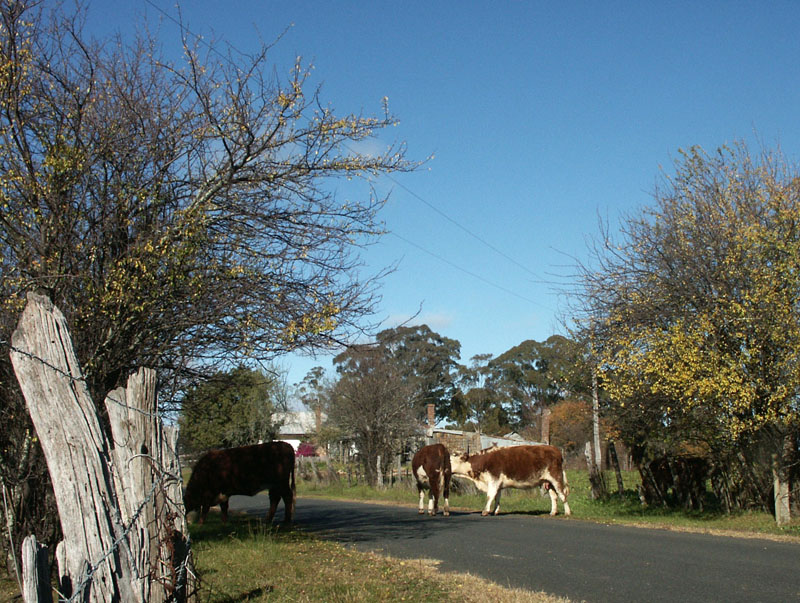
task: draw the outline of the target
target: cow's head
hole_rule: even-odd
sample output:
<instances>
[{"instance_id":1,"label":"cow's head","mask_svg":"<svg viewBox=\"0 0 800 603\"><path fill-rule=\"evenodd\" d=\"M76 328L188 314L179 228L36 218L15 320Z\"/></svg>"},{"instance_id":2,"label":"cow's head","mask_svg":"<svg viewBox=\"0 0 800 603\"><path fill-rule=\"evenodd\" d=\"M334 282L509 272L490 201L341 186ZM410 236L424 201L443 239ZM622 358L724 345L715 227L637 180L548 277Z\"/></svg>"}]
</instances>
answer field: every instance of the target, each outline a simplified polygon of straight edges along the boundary
<instances>
[{"instance_id":1,"label":"cow's head","mask_svg":"<svg viewBox=\"0 0 800 603\"><path fill-rule=\"evenodd\" d=\"M471 466L468 461L469 455L466 453L456 454L451 452L450 457L451 469L453 474L468 476L470 476L471 470Z\"/></svg>"}]
</instances>

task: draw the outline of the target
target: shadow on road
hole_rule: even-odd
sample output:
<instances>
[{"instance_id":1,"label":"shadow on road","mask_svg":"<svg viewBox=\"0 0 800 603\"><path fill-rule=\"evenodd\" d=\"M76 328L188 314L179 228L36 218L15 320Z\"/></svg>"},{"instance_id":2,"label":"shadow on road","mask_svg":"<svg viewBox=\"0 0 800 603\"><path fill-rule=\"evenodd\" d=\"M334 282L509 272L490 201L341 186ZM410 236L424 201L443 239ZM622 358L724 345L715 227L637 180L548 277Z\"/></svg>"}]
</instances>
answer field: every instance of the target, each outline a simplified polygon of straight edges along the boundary
<instances>
[{"instance_id":1,"label":"shadow on road","mask_svg":"<svg viewBox=\"0 0 800 603\"><path fill-rule=\"evenodd\" d=\"M314 534L321 538L336 540L340 542L363 542L381 540L411 540L424 539L456 529L463 520L475 517L482 519L479 512L453 511L448 518L440 513L436 516L420 515L416 508L390 505L369 504L369 513L364 513L364 504L338 501L333 506L330 501L310 498L298 498L296 505L295 526L303 531ZM266 511L265 506L260 504L259 497L241 497L236 502L236 508L252 516L264 518Z\"/></svg>"}]
</instances>

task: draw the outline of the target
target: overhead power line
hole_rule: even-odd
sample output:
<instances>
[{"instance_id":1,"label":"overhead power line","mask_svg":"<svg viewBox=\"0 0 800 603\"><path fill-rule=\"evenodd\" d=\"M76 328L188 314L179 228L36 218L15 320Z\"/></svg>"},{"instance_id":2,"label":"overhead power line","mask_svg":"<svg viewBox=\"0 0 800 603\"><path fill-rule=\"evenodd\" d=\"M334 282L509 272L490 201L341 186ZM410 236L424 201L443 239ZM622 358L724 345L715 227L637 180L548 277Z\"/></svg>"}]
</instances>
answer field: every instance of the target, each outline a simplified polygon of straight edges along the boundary
<instances>
[{"instance_id":1,"label":"overhead power line","mask_svg":"<svg viewBox=\"0 0 800 603\"><path fill-rule=\"evenodd\" d=\"M456 220L388 173L382 175L440 216L501 257L539 280L541 277L534 272L527 266L506 253ZM495 283L484 277L461 266L392 231L388 231L397 238L459 271L464 273L486 284L527 302L551 310L544 305L514 291ZM203 44L227 62L231 62L229 58L218 51L201 36L188 29L183 23L158 6L151 0L145 0L145 2ZM345 143L344 147L353 152Z\"/></svg>"},{"instance_id":2,"label":"overhead power line","mask_svg":"<svg viewBox=\"0 0 800 603\"><path fill-rule=\"evenodd\" d=\"M529 303L551 310L538 302L522 295L516 292L491 281L480 275L458 265L443 257L404 237L392 231L389 231L390 234L442 262L470 276L479 280L484 283Z\"/></svg>"},{"instance_id":3,"label":"overhead power line","mask_svg":"<svg viewBox=\"0 0 800 603\"><path fill-rule=\"evenodd\" d=\"M479 242L486 247L510 262L529 273L537 279L541 278L528 267L507 254L483 238L454 219L405 185L389 174L385 174L384 176L436 213Z\"/></svg>"}]
</instances>

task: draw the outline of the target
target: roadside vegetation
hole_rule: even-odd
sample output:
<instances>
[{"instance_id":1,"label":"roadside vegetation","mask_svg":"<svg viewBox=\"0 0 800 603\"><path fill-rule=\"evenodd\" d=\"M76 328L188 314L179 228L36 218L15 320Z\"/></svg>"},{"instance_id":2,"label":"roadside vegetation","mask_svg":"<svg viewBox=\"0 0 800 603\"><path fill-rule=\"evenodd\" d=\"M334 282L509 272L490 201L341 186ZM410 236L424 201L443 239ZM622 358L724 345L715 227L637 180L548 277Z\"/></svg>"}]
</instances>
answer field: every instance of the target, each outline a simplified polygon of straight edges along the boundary
<instances>
[{"instance_id":1,"label":"roadside vegetation","mask_svg":"<svg viewBox=\"0 0 800 603\"><path fill-rule=\"evenodd\" d=\"M229 524L222 524L215 506L204 525L191 525L192 548L199 584L199 602L204 603L229 603L235 601L426 601L563 603L568 600L546 594L505 588L471 575L440 572L437 559L404 560L353 550L334 542L320 540L297 529L265 525L262 519L232 513ZM642 505L635 490L639 482L637 471L623 472L625 489L622 496L614 492L606 500L592 500L588 472L579 470L567 471L571 491L569 500L574 515L567 520L561 513L555 520L586 521L713 533L741 537L778 538L800 542L800 521L787 526L777 526L772 515L759 511L726 514L709 503L703 512ZM298 483L298 498L319 497L404 505L415 514L418 499L415 485L408 478L393 486L377 488L344 480L329 483L300 479ZM537 491L504 490L500 513L548 514L550 506L550 497ZM478 513L485 503L485 496L463 481L454 478L450 500L451 508ZM13 579L0 583L0 601L11 601L20 592ZM605 474L607 483L613 483L614 475Z\"/></svg>"},{"instance_id":2,"label":"roadside vegetation","mask_svg":"<svg viewBox=\"0 0 800 603\"><path fill-rule=\"evenodd\" d=\"M710 495L704 511L679 509L661 506L643 506L636 491L640 481L638 471L623 471L624 490L622 495L612 491L604 500L592 500L588 472L583 470L568 470L567 475L571 491L568 499L572 510L572 519L614 524L638 525L657 528L722 533L741 536L775 536L793 538L800 542L800 521L795 521L787 526L777 526L771 514L758 510L724 513ZM416 487L410 480L397 487L375 488L362 484L348 484L346 479L329 485L302 480L298 485L298 497L318 497L401 504L417 507L418 502ZM550 510L550 497L537 489L527 491L507 489L502 494L501 513L547 514ZM450 501L450 507L478 512L485 506L485 495L466 482L453 477ZM603 475L607 484L615 483L614 473L609 471ZM564 516L559 502L559 518Z\"/></svg>"}]
</instances>

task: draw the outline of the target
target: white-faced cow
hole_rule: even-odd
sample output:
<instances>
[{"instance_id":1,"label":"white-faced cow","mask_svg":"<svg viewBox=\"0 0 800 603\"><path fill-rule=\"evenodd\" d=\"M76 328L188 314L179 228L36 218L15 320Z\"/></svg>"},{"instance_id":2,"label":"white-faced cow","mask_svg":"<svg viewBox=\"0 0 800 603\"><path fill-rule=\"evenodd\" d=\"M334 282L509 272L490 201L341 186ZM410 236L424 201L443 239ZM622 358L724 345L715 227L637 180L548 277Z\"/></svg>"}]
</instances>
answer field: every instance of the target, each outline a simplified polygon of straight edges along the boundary
<instances>
[{"instance_id":1,"label":"white-faced cow","mask_svg":"<svg viewBox=\"0 0 800 603\"><path fill-rule=\"evenodd\" d=\"M197 461L184 494L184 504L187 513L200 510L199 522L203 523L211 506L219 503L223 521L227 521L228 501L231 495L252 496L263 490L269 490L270 504L267 521L272 521L280 500L284 501L286 523L291 522L296 497L295 480L295 455L292 446L285 442L276 441L268 443L209 451Z\"/></svg>"},{"instance_id":2,"label":"white-faced cow","mask_svg":"<svg viewBox=\"0 0 800 603\"><path fill-rule=\"evenodd\" d=\"M424 514L424 503L425 491L429 490L428 514L433 516L437 514L440 495L444 498L443 515L449 516L449 492L451 477L450 455L445 446L441 444L426 445L416 453L412 460L412 472L415 477L419 494L419 513Z\"/></svg>"},{"instance_id":3,"label":"white-faced cow","mask_svg":"<svg viewBox=\"0 0 800 603\"><path fill-rule=\"evenodd\" d=\"M571 514L567 499L569 491L561 453L557 448L545 445L526 446L497 447L472 455L451 455L451 467L454 475L466 477L473 481L479 489L487 493L487 503L481 514L485 516L493 511L495 515L499 514L501 489L506 488L532 488L542 485L547 488L551 498L551 515L557 514L557 499L561 498L566 516Z\"/></svg>"}]
</instances>

